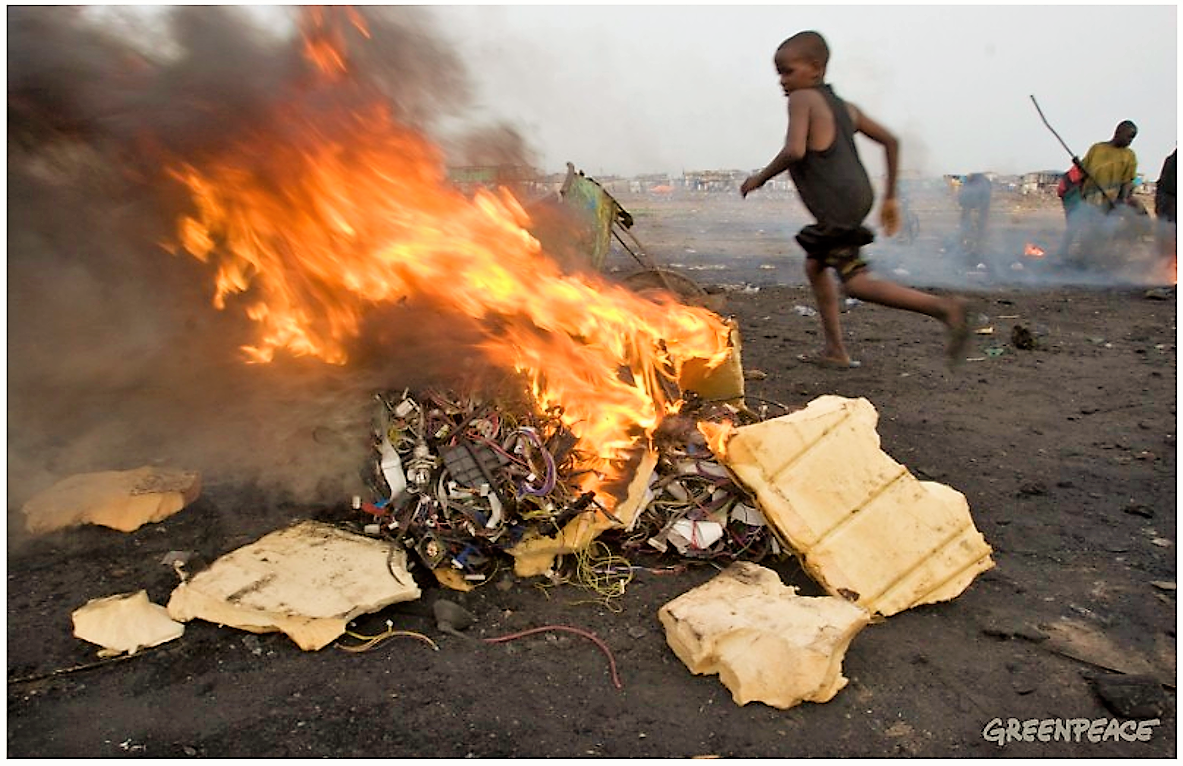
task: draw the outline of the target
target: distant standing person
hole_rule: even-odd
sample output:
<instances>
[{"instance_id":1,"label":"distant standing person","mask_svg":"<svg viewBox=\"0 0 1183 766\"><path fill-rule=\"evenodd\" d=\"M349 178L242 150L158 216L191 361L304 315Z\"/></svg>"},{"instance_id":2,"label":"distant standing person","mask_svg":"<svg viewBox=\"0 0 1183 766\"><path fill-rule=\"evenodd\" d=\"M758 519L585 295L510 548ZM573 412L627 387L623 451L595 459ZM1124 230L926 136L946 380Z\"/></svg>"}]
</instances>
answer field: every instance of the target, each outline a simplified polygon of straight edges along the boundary
<instances>
[{"instance_id":1,"label":"distant standing person","mask_svg":"<svg viewBox=\"0 0 1183 766\"><path fill-rule=\"evenodd\" d=\"M1159 256L1174 259L1177 253L1176 190L1176 148L1164 161L1156 186L1154 207L1157 220L1156 233Z\"/></svg>"},{"instance_id":2,"label":"distant standing person","mask_svg":"<svg viewBox=\"0 0 1183 766\"><path fill-rule=\"evenodd\" d=\"M988 177L981 173L974 173L967 176L959 189L958 200L961 210L961 236L967 252L976 254L980 252L984 240L992 193L992 186Z\"/></svg>"},{"instance_id":3,"label":"distant standing person","mask_svg":"<svg viewBox=\"0 0 1183 766\"><path fill-rule=\"evenodd\" d=\"M798 360L836 368L858 367L844 346L839 320L839 294L831 270L840 278L847 294L860 300L921 313L939 320L948 327L949 339L946 349L950 363L960 361L968 336L966 305L960 298L940 297L871 277L859 249L874 240L874 234L862 224L873 206L874 196L869 178L856 150L854 135L860 132L884 147L887 163L887 181L880 213L882 225L889 236L899 229L899 213L896 198L899 144L895 136L852 104L839 99L824 79L830 51L822 35L808 30L786 39L775 52L774 63L783 91L788 98L788 130L783 148L764 169L744 180L740 190L744 197L787 169L802 200L817 222L803 228L795 238L806 251L806 272L818 306L824 334L824 346L819 355L799 355Z\"/></svg>"},{"instance_id":4,"label":"distant standing person","mask_svg":"<svg viewBox=\"0 0 1183 766\"><path fill-rule=\"evenodd\" d=\"M919 234L919 217L912 207L910 197L903 192L897 191L897 204L899 212L900 227L899 232L902 241L909 244L913 243Z\"/></svg>"}]
</instances>

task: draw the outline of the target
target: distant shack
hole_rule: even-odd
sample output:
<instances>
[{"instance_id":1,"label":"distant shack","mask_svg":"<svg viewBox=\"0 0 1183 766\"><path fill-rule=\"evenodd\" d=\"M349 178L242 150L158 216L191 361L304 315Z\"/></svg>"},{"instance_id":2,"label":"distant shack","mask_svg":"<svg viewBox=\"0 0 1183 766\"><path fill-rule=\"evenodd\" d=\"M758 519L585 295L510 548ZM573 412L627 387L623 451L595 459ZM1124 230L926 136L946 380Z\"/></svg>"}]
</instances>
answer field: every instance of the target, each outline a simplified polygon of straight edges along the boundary
<instances>
[{"instance_id":1,"label":"distant shack","mask_svg":"<svg viewBox=\"0 0 1183 766\"><path fill-rule=\"evenodd\" d=\"M1055 194L1060 181L1065 171L1061 170L1044 170L1025 173L1021 178L1020 193L1024 195L1042 195Z\"/></svg>"}]
</instances>

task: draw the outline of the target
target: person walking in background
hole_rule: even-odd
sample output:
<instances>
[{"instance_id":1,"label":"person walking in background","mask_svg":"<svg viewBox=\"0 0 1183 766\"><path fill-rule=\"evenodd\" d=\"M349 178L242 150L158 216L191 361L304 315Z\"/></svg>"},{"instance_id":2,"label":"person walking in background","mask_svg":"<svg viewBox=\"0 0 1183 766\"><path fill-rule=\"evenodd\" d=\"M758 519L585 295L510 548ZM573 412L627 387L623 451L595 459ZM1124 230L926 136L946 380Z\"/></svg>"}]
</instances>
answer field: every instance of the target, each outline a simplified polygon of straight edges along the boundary
<instances>
[{"instance_id":1,"label":"person walking in background","mask_svg":"<svg viewBox=\"0 0 1183 766\"><path fill-rule=\"evenodd\" d=\"M803 203L817 221L800 230L795 240L806 250L806 271L817 304L824 335L824 346L818 355L800 355L798 360L836 368L858 367L844 346L839 320L839 297L835 273L851 298L919 313L938 319L947 326L949 337L946 350L950 363L960 362L968 337L966 303L960 298L940 297L872 277L859 249L874 240L873 233L863 225L875 201L872 187L853 140L857 132L865 135L885 148L887 177L880 214L883 227L889 237L899 229L899 213L896 195L899 144L896 136L855 106L840 99L824 80L830 52L822 35L808 30L786 39L775 52L774 63L783 92L788 98L788 128L783 148L764 169L748 177L740 187L744 197L781 173L789 171Z\"/></svg>"}]
</instances>

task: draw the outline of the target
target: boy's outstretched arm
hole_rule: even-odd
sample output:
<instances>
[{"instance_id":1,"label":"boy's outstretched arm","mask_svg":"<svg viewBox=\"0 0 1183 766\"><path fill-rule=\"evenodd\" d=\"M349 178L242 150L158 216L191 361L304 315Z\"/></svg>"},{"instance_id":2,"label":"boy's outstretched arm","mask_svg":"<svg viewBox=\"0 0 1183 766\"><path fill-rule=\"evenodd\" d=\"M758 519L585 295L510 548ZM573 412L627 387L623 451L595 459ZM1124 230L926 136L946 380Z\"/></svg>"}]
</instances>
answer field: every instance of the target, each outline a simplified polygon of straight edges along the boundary
<instances>
[{"instance_id":1,"label":"boy's outstretched arm","mask_svg":"<svg viewBox=\"0 0 1183 766\"><path fill-rule=\"evenodd\" d=\"M744 197L752 191L759 188L776 176L788 170L789 166L801 159L806 154L810 116L810 108L817 94L812 92L799 92L790 97L788 105L788 126L784 145L780 152L759 172L748 177L741 186L741 193Z\"/></svg>"},{"instance_id":2,"label":"boy's outstretched arm","mask_svg":"<svg viewBox=\"0 0 1183 766\"><path fill-rule=\"evenodd\" d=\"M896 194L898 170L899 141L890 131L857 108L853 108L854 124L856 132L861 132L884 147L887 167L887 176L883 202L880 210L881 222L888 236L894 235L898 231L900 223Z\"/></svg>"}]
</instances>

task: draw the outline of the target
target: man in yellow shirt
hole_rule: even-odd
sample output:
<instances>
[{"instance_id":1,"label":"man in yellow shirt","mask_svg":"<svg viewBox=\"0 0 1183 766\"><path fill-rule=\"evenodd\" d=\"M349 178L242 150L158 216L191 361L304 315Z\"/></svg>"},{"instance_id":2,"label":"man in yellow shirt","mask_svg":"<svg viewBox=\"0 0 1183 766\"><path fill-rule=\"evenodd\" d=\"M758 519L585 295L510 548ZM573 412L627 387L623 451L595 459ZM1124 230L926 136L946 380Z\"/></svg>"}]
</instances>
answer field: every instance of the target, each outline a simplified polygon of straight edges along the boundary
<instances>
[{"instance_id":1,"label":"man in yellow shirt","mask_svg":"<svg viewBox=\"0 0 1183 766\"><path fill-rule=\"evenodd\" d=\"M1066 208L1067 224L1058 254L1065 262L1080 266L1093 265L1111 266L1119 256L1114 246L1122 231L1128 230L1126 214L1133 210L1132 194L1137 168L1137 158L1130 145L1137 133L1137 127L1132 121L1126 120L1117 125L1112 140L1092 144L1083 160L1073 160L1083 173L1079 202ZM1109 215L1115 212L1119 214L1110 219Z\"/></svg>"},{"instance_id":2,"label":"man in yellow shirt","mask_svg":"<svg viewBox=\"0 0 1183 766\"><path fill-rule=\"evenodd\" d=\"M1132 121L1126 120L1118 124L1111 140L1092 145L1081 163L1086 175L1082 189L1083 200L1108 211L1119 203L1128 201L1132 193L1137 167L1137 158L1130 146L1137 133L1137 127Z\"/></svg>"}]
</instances>

